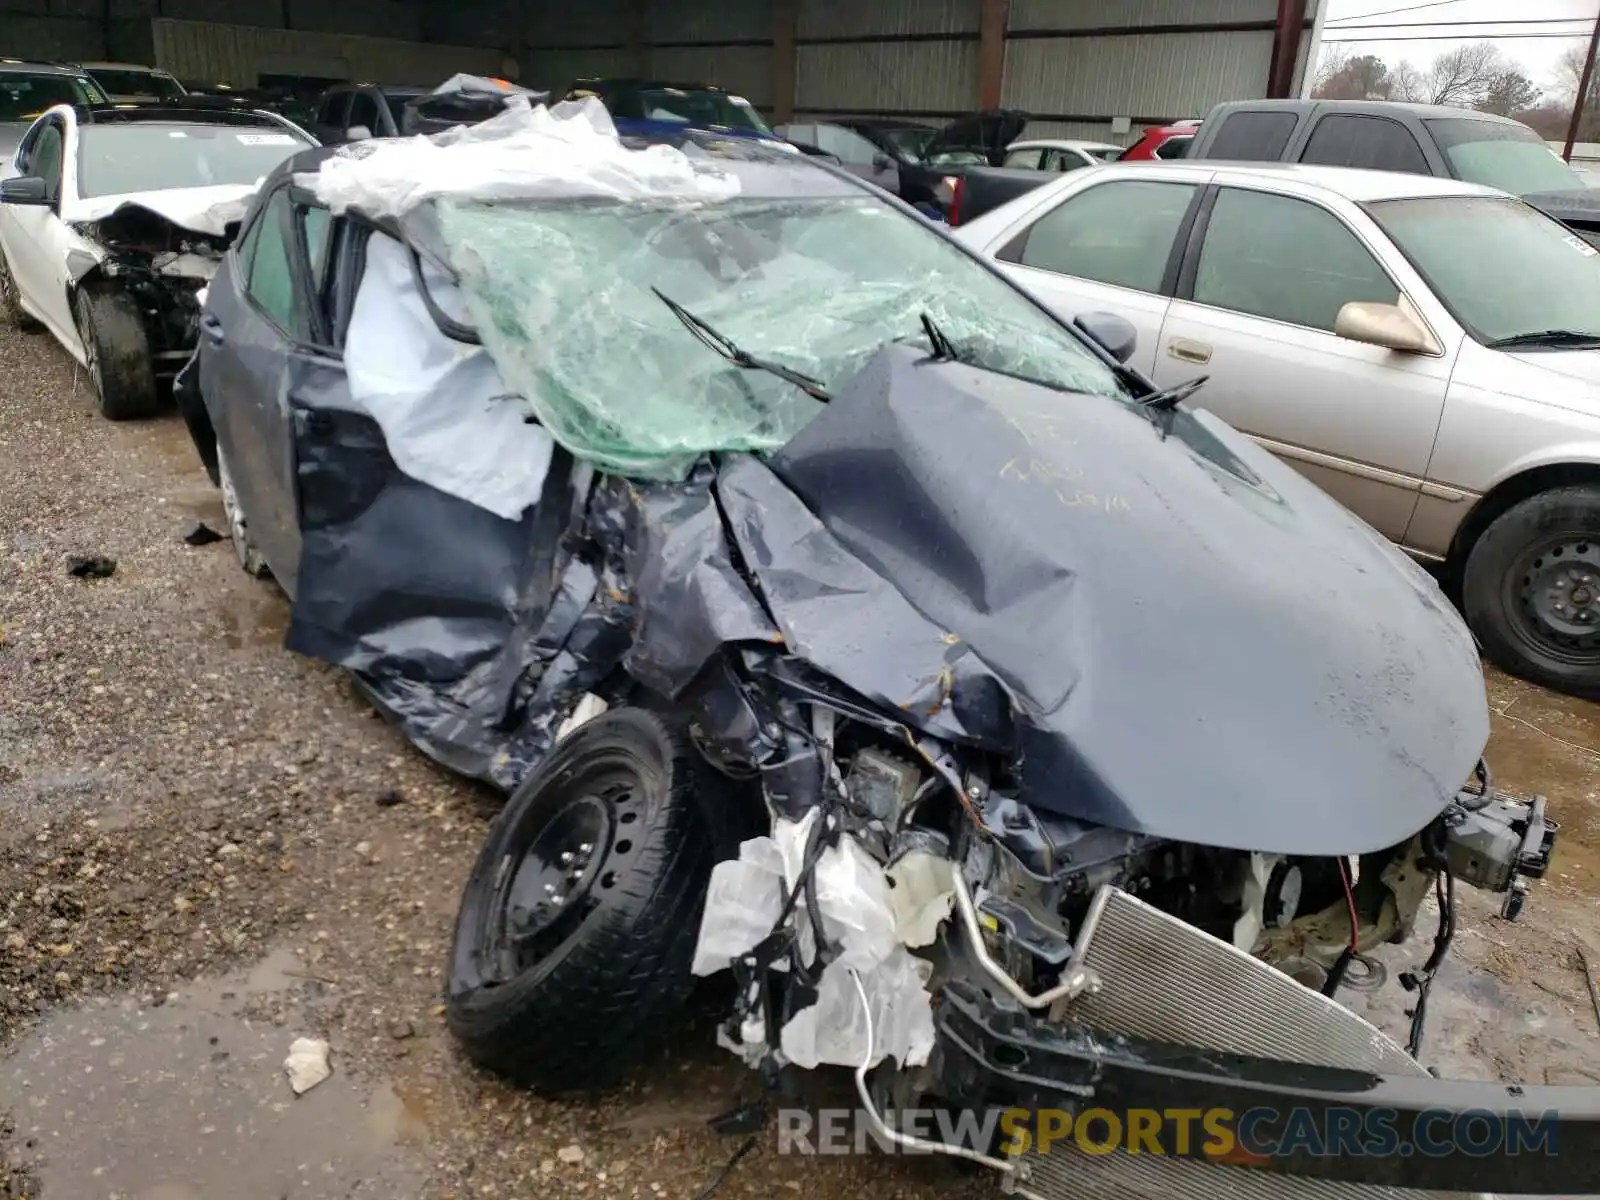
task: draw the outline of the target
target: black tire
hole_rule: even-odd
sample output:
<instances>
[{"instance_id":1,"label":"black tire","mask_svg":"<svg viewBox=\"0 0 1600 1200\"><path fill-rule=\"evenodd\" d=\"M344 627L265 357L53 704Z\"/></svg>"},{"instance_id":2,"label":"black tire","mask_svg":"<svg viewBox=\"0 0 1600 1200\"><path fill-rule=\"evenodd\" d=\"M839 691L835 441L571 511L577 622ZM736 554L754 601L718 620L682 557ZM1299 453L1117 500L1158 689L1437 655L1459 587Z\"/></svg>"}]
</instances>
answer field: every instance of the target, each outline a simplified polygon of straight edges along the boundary
<instances>
[{"instance_id":1,"label":"black tire","mask_svg":"<svg viewBox=\"0 0 1600 1200\"><path fill-rule=\"evenodd\" d=\"M468 1057L480 1065L549 1096L591 1091L617 1083L650 1045L662 1041L693 990L691 965L715 851L702 806L725 799L686 737L656 713L630 707L610 710L571 733L521 785L495 821L465 889L452 948L446 1020ZM519 953L509 941L516 896L528 918L520 928L530 943ZM559 856L591 844L589 860L569 867ZM546 893L551 879L560 880L554 903ZM572 843L594 828L593 841Z\"/></svg>"},{"instance_id":2,"label":"black tire","mask_svg":"<svg viewBox=\"0 0 1600 1200\"><path fill-rule=\"evenodd\" d=\"M215 442L218 479L224 510L234 551L242 569L253 577L262 579L271 578L271 571L264 557L250 535L248 518L238 498L227 458L219 442Z\"/></svg>"},{"instance_id":3,"label":"black tire","mask_svg":"<svg viewBox=\"0 0 1600 1200\"><path fill-rule=\"evenodd\" d=\"M82 287L74 296L74 314L87 361L88 372L102 415L114 421L148 418L157 415L160 407L152 361L142 317L134 300L127 293L106 288Z\"/></svg>"},{"instance_id":4,"label":"black tire","mask_svg":"<svg viewBox=\"0 0 1600 1200\"><path fill-rule=\"evenodd\" d=\"M1508 672L1542 685L1579 696L1600 697L1600 486L1574 486L1544 492L1516 504L1493 521L1473 546L1466 560L1462 589L1463 612L1489 660Z\"/></svg>"},{"instance_id":5,"label":"black tire","mask_svg":"<svg viewBox=\"0 0 1600 1200\"><path fill-rule=\"evenodd\" d=\"M38 328L39 322L23 309L17 287L2 249L0 249L0 323L7 327L27 331Z\"/></svg>"}]
</instances>

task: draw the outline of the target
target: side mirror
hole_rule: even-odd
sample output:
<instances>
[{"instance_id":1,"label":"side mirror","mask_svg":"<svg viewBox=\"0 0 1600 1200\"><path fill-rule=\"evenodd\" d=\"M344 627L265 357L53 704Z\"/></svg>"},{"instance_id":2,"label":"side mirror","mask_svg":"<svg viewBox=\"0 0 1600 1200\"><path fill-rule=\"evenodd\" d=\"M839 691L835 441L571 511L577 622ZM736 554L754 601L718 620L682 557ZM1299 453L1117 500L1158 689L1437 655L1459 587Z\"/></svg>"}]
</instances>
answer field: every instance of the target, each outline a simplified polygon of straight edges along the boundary
<instances>
[{"instance_id":1,"label":"side mirror","mask_svg":"<svg viewBox=\"0 0 1600 1200\"><path fill-rule=\"evenodd\" d=\"M43 178L30 176L8 178L0 182L0 203L33 206L48 206L51 202L48 185Z\"/></svg>"},{"instance_id":2,"label":"side mirror","mask_svg":"<svg viewBox=\"0 0 1600 1200\"><path fill-rule=\"evenodd\" d=\"M1109 312L1098 311L1078 315L1073 322L1076 327L1099 345L1119 363L1126 363L1134 353L1137 343L1137 330L1131 322L1120 316Z\"/></svg>"},{"instance_id":3,"label":"side mirror","mask_svg":"<svg viewBox=\"0 0 1600 1200\"><path fill-rule=\"evenodd\" d=\"M1404 353L1437 354L1443 349L1406 303L1390 304L1374 302L1351 302L1344 305L1337 314L1334 331L1337 336L1355 342L1377 346Z\"/></svg>"},{"instance_id":4,"label":"side mirror","mask_svg":"<svg viewBox=\"0 0 1600 1200\"><path fill-rule=\"evenodd\" d=\"M348 128L346 132L346 136L349 141L361 141L371 139L372 135L370 129L363 125L356 125Z\"/></svg>"},{"instance_id":5,"label":"side mirror","mask_svg":"<svg viewBox=\"0 0 1600 1200\"><path fill-rule=\"evenodd\" d=\"M893 169L896 164L894 160L885 153L880 152L875 154L872 163L873 168L878 171L887 171Z\"/></svg>"}]
</instances>

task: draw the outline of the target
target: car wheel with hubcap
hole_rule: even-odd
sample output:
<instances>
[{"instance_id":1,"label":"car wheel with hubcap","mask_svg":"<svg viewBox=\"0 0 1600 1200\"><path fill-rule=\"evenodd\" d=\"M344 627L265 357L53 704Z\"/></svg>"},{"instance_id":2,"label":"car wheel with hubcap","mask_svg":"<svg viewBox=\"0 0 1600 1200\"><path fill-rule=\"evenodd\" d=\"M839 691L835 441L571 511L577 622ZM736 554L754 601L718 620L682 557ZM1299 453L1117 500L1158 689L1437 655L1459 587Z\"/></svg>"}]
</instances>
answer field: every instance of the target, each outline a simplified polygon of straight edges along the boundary
<instances>
[{"instance_id":1,"label":"car wheel with hubcap","mask_svg":"<svg viewBox=\"0 0 1600 1200\"><path fill-rule=\"evenodd\" d=\"M39 324L22 306L19 290L4 253L0 248L0 324L20 330L29 330L37 328Z\"/></svg>"},{"instance_id":2,"label":"car wheel with hubcap","mask_svg":"<svg viewBox=\"0 0 1600 1200\"><path fill-rule=\"evenodd\" d=\"M226 454L219 440L216 448L219 482L225 515L236 557L246 573L257 578L269 578L271 573L266 561L250 536L248 521L238 497Z\"/></svg>"},{"instance_id":3,"label":"car wheel with hubcap","mask_svg":"<svg viewBox=\"0 0 1600 1200\"><path fill-rule=\"evenodd\" d=\"M1519 502L1494 520L1473 547L1467 559L1463 581L1463 610L1490 660L1507 671L1543 685L1579 695L1600 696L1600 486L1578 486L1551 490Z\"/></svg>"},{"instance_id":4,"label":"car wheel with hubcap","mask_svg":"<svg viewBox=\"0 0 1600 1200\"><path fill-rule=\"evenodd\" d=\"M518 787L493 825L464 892L451 953L446 1021L470 1059L548 1095L604 1088L620 1079L648 1043L659 1040L690 995L692 960L716 848L701 806L730 798L680 731L654 712L626 706L593 718L562 741Z\"/></svg>"},{"instance_id":5,"label":"car wheel with hubcap","mask_svg":"<svg viewBox=\"0 0 1600 1200\"><path fill-rule=\"evenodd\" d=\"M146 332L138 306L127 293L106 288L82 287L77 291L72 305L85 357L85 364L102 414L113 421L154 417L159 410L159 400Z\"/></svg>"}]
</instances>

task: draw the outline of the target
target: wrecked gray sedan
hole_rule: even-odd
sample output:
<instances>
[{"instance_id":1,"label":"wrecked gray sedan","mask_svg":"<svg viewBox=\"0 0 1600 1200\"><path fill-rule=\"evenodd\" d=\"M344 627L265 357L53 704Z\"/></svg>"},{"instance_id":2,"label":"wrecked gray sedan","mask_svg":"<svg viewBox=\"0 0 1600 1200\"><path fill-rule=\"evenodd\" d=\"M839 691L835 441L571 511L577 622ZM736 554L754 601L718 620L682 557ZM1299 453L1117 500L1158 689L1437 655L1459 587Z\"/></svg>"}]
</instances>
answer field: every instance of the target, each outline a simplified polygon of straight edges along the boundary
<instances>
[{"instance_id":1,"label":"wrecked gray sedan","mask_svg":"<svg viewBox=\"0 0 1600 1200\"><path fill-rule=\"evenodd\" d=\"M178 389L201 454L221 485L241 561L276 576L294 598L287 647L348 668L384 712L428 755L510 792L464 893L448 976L449 1027L476 1061L546 1092L584 1091L617 1080L684 1007L696 976L732 973L734 1003L718 1039L781 1090L794 1070L844 1066L881 1141L982 1161L1029 1196L1580 1190L1597 1178L1593 1090L1439 1081L1418 1064L1429 986L1450 944L1458 883L1520 895L1547 864L1555 833L1542 808L1497 794L1481 758L1489 723L1472 639L1429 578L1323 493L1225 426L1126 370L1127 330L1090 314L1071 329L894 200L783 150L688 136L680 147L620 143L596 108L520 106L469 132L299 155L268 180L245 224L272 227L293 289L262 296L228 255L204 314L222 335L203 344ZM1338 1004L1338 989L1420 924L1410 1045L1401 1046ZM1007 1116L937 1138L900 1117L932 1110ZM1182 1113L1204 1114L1207 1137L1189 1137Z\"/></svg>"}]
</instances>

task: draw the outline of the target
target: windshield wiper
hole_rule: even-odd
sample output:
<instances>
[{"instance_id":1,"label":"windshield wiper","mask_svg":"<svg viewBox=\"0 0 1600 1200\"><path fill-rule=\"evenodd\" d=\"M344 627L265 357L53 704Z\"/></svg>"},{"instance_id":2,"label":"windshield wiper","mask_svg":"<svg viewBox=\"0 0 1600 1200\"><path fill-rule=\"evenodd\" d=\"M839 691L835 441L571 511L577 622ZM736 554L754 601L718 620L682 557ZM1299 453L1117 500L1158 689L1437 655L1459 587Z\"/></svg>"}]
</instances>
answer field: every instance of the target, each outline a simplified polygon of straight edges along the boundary
<instances>
[{"instance_id":1,"label":"windshield wiper","mask_svg":"<svg viewBox=\"0 0 1600 1200\"><path fill-rule=\"evenodd\" d=\"M920 318L925 334L928 339L933 360L938 361L963 362L962 355L953 342L935 322L929 313L923 312Z\"/></svg>"},{"instance_id":2,"label":"windshield wiper","mask_svg":"<svg viewBox=\"0 0 1600 1200\"><path fill-rule=\"evenodd\" d=\"M828 402L832 398L817 380L776 362L752 356L700 318L670 298L657 288L651 289L698 340L736 366L748 370L761 370L772 374L794 385L819 401Z\"/></svg>"},{"instance_id":3,"label":"windshield wiper","mask_svg":"<svg viewBox=\"0 0 1600 1200\"><path fill-rule=\"evenodd\" d=\"M1137 399L1137 403L1144 409L1158 411L1171 411L1178 404L1192 395L1208 382L1209 376L1201 376L1170 388L1154 392Z\"/></svg>"},{"instance_id":4,"label":"windshield wiper","mask_svg":"<svg viewBox=\"0 0 1600 1200\"><path fill-rule=\"evenodd\" d=\"M1515 335L1496 339L1484 343L1487 348L1511 348L1525 346L1540 346L1581 348L1600 347L1600 332L1589 332L1561 329L1554 329Z\"/></svg>"}]
</instances>

